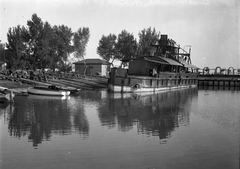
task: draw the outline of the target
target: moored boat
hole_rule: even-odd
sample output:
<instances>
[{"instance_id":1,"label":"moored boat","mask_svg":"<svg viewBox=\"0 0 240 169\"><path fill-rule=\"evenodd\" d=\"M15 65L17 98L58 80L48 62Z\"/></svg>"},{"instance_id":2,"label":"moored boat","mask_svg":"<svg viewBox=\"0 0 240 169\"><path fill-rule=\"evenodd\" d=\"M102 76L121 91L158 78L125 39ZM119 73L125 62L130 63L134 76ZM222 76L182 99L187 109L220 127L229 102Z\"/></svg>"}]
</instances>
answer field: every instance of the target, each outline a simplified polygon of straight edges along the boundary
<instances>
[{"instance_id":1,"label":"moored boat","mask_svg":"<svg viewBox=\"0 0 240 169\"><path fill-rule=\"evenodd\" d=\"M71 92L68 90L62 90L57 88L46 86L48 87L44 86L36 86L34 87L29 87L27 90L29 94L41 95L54 96L66 96L70 95Z\"/></svg>"},{"instance_id":2,"label":"moored boat","mask_svg":"<svg viewBox=\"0 0 240 169\"><path fill-rule=\"evenodd\" d=\"M0 102L13 102L13 99L15 95L14 93L10 93L4 94L0 93Z\"/></svg>"},{"instance_id":3,"label":"moored boat","mask_svg":"<svg viewBox=\"0 0 240 169\"><path fill-rule=\"evenodd\" d=\"M50 80L47 82L42 82L28 79L20 78L19 79L20 81L29 83L37 87L38 88L40 87L46 89L53 89L57 90L56 89L60 90L69 91L72 93L76 93L77 92L81 90L78 88L72 87L68 85L64 85L55 81L51 82L48 82L52 80L48 79Z\"/></svg>"},{"instance_id":4,"label":"moored boat","mask_svg":"<svg viewBox=\"0 0 240 169\"><path fill-rule=\"evenodd\" d=\"M14 99L15 95L13 91L7 88L0 86L0 102L13 102L13 97Z\"/></svg>"},{"instance_id":5,"label":"moored boat","mask_svg":"<svg viewBox=\"0 0 240 169\"><path fill-rule=\"evenodd\" d=\"M128 65L128 69L120 68L112 68L110 74L109 84L108 86L110 91L117 92L153 92L160 91L173 90L193 87L197 87L198 79L198 67L192 65L190 55L191 47L188 52L184 49L177 45L176 42L171 39L168 39L168 35L161 35L160 39L152 43L151 45L155 50L148 56L141 56L122 60L122 62L126 62Z\"/></svg>"}]
</instances>

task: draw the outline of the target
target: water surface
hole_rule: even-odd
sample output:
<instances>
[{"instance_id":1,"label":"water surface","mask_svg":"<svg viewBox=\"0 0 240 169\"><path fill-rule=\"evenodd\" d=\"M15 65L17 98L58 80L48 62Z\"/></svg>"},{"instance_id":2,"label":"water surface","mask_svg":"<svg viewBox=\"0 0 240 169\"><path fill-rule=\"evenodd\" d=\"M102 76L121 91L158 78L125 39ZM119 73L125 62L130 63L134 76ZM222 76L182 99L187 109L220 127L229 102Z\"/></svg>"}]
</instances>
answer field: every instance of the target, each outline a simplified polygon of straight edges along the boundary
<instances>
[{"instance_id":1,"label":"water surface","mask_svg":"<svg viewBox=\"0 0 240 169\"><path fill-rule=\"evenodd\" d=\"M208 90L186 89L186 90L137 95L131 94L115 94L104 91L82 91L76 95L62 98L58 97L31 96L16 96L14 104L0 104L0 137L1 144L0 163L2 169L55 168L59 169L92 168L133 168L188 169L211 169L216 168L221 169L239 169L239 110L240 90Z\"/></svg>"}]
</instances>

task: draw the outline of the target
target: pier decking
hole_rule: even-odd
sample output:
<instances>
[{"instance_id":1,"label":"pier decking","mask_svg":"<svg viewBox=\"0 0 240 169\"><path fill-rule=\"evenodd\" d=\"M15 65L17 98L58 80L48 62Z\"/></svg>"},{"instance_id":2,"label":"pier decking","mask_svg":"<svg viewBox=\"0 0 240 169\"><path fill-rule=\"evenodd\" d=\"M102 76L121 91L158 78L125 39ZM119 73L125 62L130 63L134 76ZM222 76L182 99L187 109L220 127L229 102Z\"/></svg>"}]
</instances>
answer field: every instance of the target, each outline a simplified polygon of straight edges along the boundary
<instances>
[{"instance_id":1,"label":"pier decking","mask_svg":"<svg viewBox=\"0 0 240 169\"><path fill-rule=\"evenodd\" d=\"M240 87L240 75L199 75L198 82L198 86L218 86L235 87Z\"/></svg>"}]
</instances>

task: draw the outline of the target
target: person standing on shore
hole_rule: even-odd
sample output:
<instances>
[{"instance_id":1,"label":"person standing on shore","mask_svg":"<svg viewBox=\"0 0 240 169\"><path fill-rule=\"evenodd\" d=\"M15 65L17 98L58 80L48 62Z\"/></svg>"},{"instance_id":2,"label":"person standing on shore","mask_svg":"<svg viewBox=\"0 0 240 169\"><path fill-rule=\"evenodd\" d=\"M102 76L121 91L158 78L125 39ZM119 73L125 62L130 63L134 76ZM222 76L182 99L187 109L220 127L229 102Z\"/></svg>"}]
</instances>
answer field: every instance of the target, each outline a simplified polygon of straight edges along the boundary
<instances>
[{"instance_id":1,"label":"person standing on shore","mask_svg":"<svg viewBox=\"0 0 240 169\"><path fill-rule=\"evenodd\" d=\"M46 73L43 69L43 78L44 82L47 82L47 78Z\"/></svg>"}]
</instances>

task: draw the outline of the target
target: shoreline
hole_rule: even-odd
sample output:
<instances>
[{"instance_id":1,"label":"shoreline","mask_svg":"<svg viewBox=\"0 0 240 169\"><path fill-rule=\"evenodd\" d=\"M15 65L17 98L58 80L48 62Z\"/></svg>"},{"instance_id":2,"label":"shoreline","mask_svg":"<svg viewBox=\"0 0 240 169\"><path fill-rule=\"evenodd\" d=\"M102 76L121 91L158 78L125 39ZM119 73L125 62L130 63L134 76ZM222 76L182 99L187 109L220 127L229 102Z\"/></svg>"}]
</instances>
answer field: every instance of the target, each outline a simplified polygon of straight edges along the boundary
<instances>
[{"instance_id":1,"label":"shoreline","mask_svg":"<svg viewBox=\"0 0 240 169\"><path fill-rule=\"evenodd\" d=\"M27 89L27 88L33 86L29 84L20 83L15 81L7 80L0 80L0 86L3 87L10 89L13 89L13 91Z\"/></svg>"}]
</instances>

